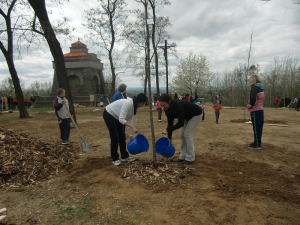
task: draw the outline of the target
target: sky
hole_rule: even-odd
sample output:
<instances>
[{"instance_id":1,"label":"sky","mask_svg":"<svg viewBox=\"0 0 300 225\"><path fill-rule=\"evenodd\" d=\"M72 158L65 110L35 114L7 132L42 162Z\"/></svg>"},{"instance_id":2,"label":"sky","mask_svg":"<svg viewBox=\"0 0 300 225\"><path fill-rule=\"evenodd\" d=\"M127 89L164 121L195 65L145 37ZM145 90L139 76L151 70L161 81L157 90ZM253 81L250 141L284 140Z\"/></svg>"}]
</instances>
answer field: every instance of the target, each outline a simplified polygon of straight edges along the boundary
<instances>
[{"instance_id":1,"label":"sky","mask_svg":"<svg viewBox=\"0 0 300 225\"><path fill-rule=\"evenodd\" d=\"M172 24L167 30L171 37L167 43L176 43L178 58L168 54L170 75L169 83L176 74L176 68L181 58L185 58L191 51L195 54L205 54L209 63L211 72L220 74L224 71L233 69L241 63L247 63L252 31L253 32L251 58L251 64L259 64L262 72L266 69L268 64L272 63L275 57L283 57L287 55L299 56L300 44L300 4L297 4L300 0L272 0L267 2L259 0L245 0L241 1L233 0L170 0L171 4L157 11L157 16L168 16ZM35 81L48 82L53 80L52 56L46 44L44 48L24 50L21 55L15 55L15 63L19 78L27 87ZM67 18L71 27L75 27L72 40L64 40L58 37L64 54L69 52L69 47L80 38L81 42L86 43L90 53L97 53L103 50L91 45L88 39L84 36L86 29L83 25L83 12L97 4L96 0L71 0L63 6L61 10L57 10L53 5L48 5L48 12L52 11L49 18L53 19L63 16ZM124 73L119 74L122 81L129 87L143 87L140 79L132 75L131 69L127 69ZM9 76L8 68L4 56L0 53L0 82ZM98 56L104 64L104 74L109 70L109 60L102 56ZM139 4L132 0L128 0L129 8L138 8ZM163 81L160 86L166 86ZM0 18L0 25L4 19Z\"/></svg>"}]
</instances>

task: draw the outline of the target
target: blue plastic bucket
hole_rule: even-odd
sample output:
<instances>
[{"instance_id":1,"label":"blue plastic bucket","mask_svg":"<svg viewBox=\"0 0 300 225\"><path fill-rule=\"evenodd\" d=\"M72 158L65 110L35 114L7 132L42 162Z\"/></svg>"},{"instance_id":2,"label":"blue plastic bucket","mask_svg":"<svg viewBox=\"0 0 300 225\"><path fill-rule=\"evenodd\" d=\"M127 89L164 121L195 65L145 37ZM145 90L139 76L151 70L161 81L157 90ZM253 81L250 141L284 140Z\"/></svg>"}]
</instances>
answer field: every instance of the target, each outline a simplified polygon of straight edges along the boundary
<instances>
[{"instance_id":1,"label":"blue plastic bucket","mask_svg":"<svg viewBox=\"0 0 300 225\"><path fill-rule=\"evenodd\" d=\"M156 151L157 155L161 155L168 158L172 157L175 153L175 149L174 147L168 138L164 137L161 137L156 143Z\"/></svg>"},{"instance_id":2,"label":"blue plastic bucket","mask_svg":"<svg viewBox=\"0 0 300 225\"><path fill-rule=\"evenodd\" d=\"M137 134L127 145L127 148L130 154L134 155L137 154L144 152L147 152L149 148L149 144L147 139L146 138L146 137L141 134Z\"/></svg>"}]
</instances>

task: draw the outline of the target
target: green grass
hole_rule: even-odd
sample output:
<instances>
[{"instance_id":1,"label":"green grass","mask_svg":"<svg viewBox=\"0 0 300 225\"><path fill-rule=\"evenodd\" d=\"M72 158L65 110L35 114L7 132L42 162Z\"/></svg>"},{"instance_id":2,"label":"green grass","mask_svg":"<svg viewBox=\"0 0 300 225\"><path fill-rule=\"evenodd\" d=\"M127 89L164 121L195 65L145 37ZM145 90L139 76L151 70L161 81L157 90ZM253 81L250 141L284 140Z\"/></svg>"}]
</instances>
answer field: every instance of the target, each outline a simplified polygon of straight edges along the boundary
<instances>
[{"instance_id":1,"label":"green grass","mask_svg":"<svg viewBox=\"0 0 300 225\"><path fill-rule=\"evenodd\" d=\"M37 112L41 112L54 111L54 107L52 106L47 106L49 105L45 106L37 106L34 108L32 108L28 111Z\"/></svg>"},{"instance_id":2,"label":"green grass","mask_svg":"<svg viewBox=\"0 0 300 225\"><path fill-rule=\"evenodd\" d=\"M15 120L19 119L19 113L18 111L14 111L14 113L10 114L12 113L4 113L1 115L0 116L0 122L9 121Z\"/></svg>"},{"instance_id":3,"label":"green grass","mask_svg":"<svg viewBox=\"0 0 300 225\"><path fill-rule=\"evenodd\" d=\"M95 198L89 195L85 195L87 196L82 197L81 202L80 200L79 206L70 206L61 211L60 223L62 224L67 221L72 223L72 221L74 221L78 222L79 220L83 223L80 224L84 224L84 222L89 221L97 215L99 213L96 213L92 212L92 203L94 199ZM63 208L63 205L66 203L61 200L55 201L55 205L59 208Z\"/></svg>"}]
</instances>

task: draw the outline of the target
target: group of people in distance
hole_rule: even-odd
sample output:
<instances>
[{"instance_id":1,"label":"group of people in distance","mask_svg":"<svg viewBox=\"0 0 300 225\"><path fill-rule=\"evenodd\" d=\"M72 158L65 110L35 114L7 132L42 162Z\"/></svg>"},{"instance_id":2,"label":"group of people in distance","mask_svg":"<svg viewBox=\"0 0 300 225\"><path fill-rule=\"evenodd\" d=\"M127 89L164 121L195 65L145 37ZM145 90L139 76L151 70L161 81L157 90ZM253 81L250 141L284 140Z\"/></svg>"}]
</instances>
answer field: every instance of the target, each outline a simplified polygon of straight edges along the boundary
<instances>
[{"instance_id":1,"label":"group of people in distance","mask_svg":"<svg viewBox=\"0 0 300 225\"><path fill-rule=\"evenodd\" d=\"M276 97L274 102L276 110L279 106L279 108L285 107L289 107L292 104L294 104L294 107L296 111L299 111L300 105L300 96L297 100L297 97L294 97L293 103L290 98L291 97L285 97L285 98L280 100L280 97Z\"/></svg>"},{"instance_id":2,"label":"group of people in distance","mask_svg":"<svg viewBox=\"0 0 300 225\"><path fill-rule=\"evenodd\" d=\"M115 166L120 166L122 161L127 162L131 162L136 160L130 156L126 149L126 140L125 127L129 127L129 139L132 140L134 133L138 133L138 129L133 124L133 120L139 108L144 106L148 101L148 97L142 93L133 98L127 97L126 92L127 85L121 84L114 95L111 103L105 107L103 115L104 120L110 135L111 143L110 149L112 162ZM175 162L181 163L187 165L192 164L195 160L195 156L193 135L198 125L204 118L203 116L205 107L201 107L189 101L176 99L169 94L163 94L160 96L153 96L155 104L159 103L160 106L155 105L157 109L163 109L167 118L167 127L160 132L166 135L172 144L172 135L174 131L180 128L180 136L181 142L179 158ZM263 124L263 118L264 114L263 107L264 93L260 78L254 74L250 78L251 91L247 107L250 113L253 126L254 140L248 147L254 149L261 149L261 140ZM57 91L57 96L54 102L54 106L56 114L59 120L60 128L61 132L62 144L69 144L70 124L70 115L68 107L68 102L65 96L65 91L60 88ZM218 117L222 108L221 103L220 95L213 107L216 113L216 123L218 123ZM158 110L159 114L159 120L161 120L161 110ZM118 152L118 146L120 149L121 157ZM177 124L175 121L177 118Z\"/></svg>"},{"instance_id":3,"label":"group of people in distance","mask_svg":"<svg viewBox=\"0 0 300 225\"><path fill-rule=\"evenodd\" d=\"M5 110L13 110L13 97L12 99L11 95L8 95L6 99L7 105L7 109L4 103L5 101L2 100L2 98L0 98L0 111Z\"/></svg>"},{"instance_id":4,"label":"group of people in distance","mask_svg":"<svg viewBox=\"0 0 300 225\"><path fill-rule=\"evenodd\" d=\"M1 99L3 98L0 98L0 111L4 110L2 109L9 110L13 110L14 108L13 99L11 95L9 95L6 97L7 107L8 108L4 108L6 107L3 102L5 102ZM35 107L35 99L34 95L31 95L30 100L32 107Z\"/></svg>"}]
</instances>

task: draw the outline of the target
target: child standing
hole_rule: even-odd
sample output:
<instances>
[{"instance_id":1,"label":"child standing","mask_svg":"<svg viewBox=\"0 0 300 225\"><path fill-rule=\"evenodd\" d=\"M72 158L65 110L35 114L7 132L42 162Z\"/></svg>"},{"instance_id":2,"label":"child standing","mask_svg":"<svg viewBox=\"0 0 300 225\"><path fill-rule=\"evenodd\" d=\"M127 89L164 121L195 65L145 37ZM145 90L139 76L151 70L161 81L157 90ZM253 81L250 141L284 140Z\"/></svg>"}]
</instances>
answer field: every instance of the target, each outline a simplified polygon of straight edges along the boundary
<instances>
[{"instance_id":1,"label":"child standing","mask_svg":"<svg viewBox=\"0 0 300 225\"><path fill-rule=\"evenodd\" d=\"M100 100L100 105L103 109L104 101L105 100L103 96L104 95L101 95Z\"/></svg>"},{"instance_id":2,"label":"child standing","mask_svg":"<svg viewBox=\"0 0 300 225\"><path fill-rule=\"evenodd\" d=\"M215 110L216 122L216 124L218 124L219 116L220 116L220 112L222 108L221 103L220 105L219 101L218 99L216 104L212 106Z\"/></svg>"},{"instance_id":3,"label":"child standing","mask_svg":"<svg viewBox=\"0 0 300 225\"><path fill-rule=\"evenodd\" d=\"M202 121L204 121L205 109L205 107L204 102L201 102L201 106L200 106L202 109L202 113L203 111L202 116Z\"/></svg>"},{"instance_id":4,"label":"child standing","mask_svg":"<svg viewBox=\"0 0 300 225\"><path fill-rule=\"evenodd\" d=\"M69 139L70 131L70 119L69 112L68 101L65 97L65 90L61 88L60 87L57 91L57 96L54 101L54 107L56 115L57 116L60 130L62 142L63 145L66 145L70 143Z\"/></svg>"},{"instance_id":5,"label":"child standing","mask_svg":"<svg viewBox=\"0 0 300 225\"><path fill-rule=\"evenodd\" d=\"M158 121L161 122L162 108L158 100L156 101L155 110L157 110L158 114Z\"/></svg>"}]
</instances>

